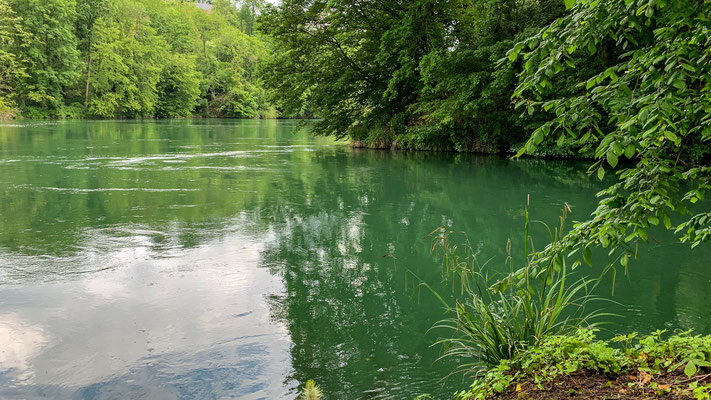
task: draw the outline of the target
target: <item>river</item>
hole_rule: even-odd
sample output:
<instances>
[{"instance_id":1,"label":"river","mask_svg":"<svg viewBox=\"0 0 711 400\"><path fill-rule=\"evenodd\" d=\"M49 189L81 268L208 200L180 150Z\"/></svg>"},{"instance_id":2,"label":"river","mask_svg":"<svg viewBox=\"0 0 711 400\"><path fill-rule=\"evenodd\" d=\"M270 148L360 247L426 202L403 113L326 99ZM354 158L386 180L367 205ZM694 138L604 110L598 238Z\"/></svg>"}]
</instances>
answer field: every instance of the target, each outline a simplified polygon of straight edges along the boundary
<instances>
[{"instance_id":1,"label":"river","mask_svg":"<svg viewBox=\"0 0 711 400\"><path fill-rule=\"evenodd\" d=\"M148 121L21 122L0 124L0 398L157 399L266 399L295 398L300 384L314 378L330 399L407 399L426 392L442 398L469 385L460 375L441 380L454 366L453 361L435 362L441 349L429 347L439 333L426 331L445 314L432 295L414 288L418 278L445 292L427 234L439 226L466 233L482 259L493 269L504 268L506 239L521 242L524 208L529 197L532 218L554 223L564 202L572 206L572 219L585 219L595 207L595 195L604 185L586 174L586 161L511 160L504 157L446 153L414 153L351 149L345 143L293 132L294 121ZM622 315L603 328L616 332L692 329L702 334L711 331L711 248L705 244L692 251L665 232L656 232L625 275L617 275L614 297L609 278L600 291L620 304L608 304L609 311Z\"/></svg>"}]
</instances>

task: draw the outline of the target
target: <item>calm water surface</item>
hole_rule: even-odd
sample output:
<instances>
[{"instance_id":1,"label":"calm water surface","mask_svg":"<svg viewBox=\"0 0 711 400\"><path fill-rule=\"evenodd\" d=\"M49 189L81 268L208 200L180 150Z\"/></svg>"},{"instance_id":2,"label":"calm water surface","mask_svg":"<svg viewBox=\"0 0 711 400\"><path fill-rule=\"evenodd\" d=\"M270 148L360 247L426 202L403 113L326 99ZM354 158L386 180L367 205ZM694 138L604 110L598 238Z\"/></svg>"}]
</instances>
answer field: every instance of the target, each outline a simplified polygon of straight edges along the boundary
<instances>
[{"instance_id":1,"label":"calm water surface","mask_svg":"<svg viewBox=\"0 0 711 400\"><path fill-rule=\"evenodd\" d=\"M465 232L492 269L504 266L506 239L520 237L525 200L530 193L533 217L554 223L562 202L568 202L579 219L591 213L600 184L585 174L586 163L532 160L512 161L504 158L469 155L359 151L327 139L292 133L293 121L180 121L172 122L92 122L0 124L0 398L157 399L263 399L296 398L297 387L313 377L331 399L406 399L425 392L441 398L469 385L459 376L440 383L453 364L435 362L439 350L428 347L438 334L425 332L444 314L431 295L411 291L414 279L405 275L407 269L440 289L438 267L425 236L440 225ZM711 333L711 250L707 244L693 252L659 231L626 277L617 278L614 311L623 315L609 327L617 332L687 329ZM610 296L612 285L608 281L603 293Z\"/></svg>"}]
</instances>

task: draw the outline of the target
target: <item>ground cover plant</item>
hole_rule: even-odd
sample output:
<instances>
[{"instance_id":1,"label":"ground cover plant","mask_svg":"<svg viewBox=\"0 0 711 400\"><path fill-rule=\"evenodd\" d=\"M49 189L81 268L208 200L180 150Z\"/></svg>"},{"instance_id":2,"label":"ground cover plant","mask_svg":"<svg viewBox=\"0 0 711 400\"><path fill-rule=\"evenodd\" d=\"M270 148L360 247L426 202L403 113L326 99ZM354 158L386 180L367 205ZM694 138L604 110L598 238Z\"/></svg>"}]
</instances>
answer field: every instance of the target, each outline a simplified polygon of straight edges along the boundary
<instances>
[{"instance_id":1,"label":"ground cover plant","mask_svg":"<svg viewBox=\"0 0 711 400\"><path fill-rule=\"evenodd\" d=\"M709 399L711 395L711 336L695 336L688 332L680 332L665 339L665 331L658 331L649 335L639 336L635 333L616 337L608 341L596 340L595 330L582 329L571 335L554 335L543 340L539 346L533 347L509 360L504 360L473 383L470 389L456 394L456 398L461 400L480 399L556 399L567 398L590 399Z\"/></svg>"}]
</instances>

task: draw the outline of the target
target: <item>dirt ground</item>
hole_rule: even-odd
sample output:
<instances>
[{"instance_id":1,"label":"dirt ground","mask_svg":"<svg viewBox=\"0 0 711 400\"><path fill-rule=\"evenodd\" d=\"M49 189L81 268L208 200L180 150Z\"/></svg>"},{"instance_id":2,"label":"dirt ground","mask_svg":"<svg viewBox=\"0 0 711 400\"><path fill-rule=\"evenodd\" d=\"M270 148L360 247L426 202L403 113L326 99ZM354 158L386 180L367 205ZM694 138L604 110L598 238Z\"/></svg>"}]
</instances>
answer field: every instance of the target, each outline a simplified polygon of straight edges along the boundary
<instances>
[{"instance_id":1,"label":"dirt ground","mask_svg":"<svg viewBox=\"0 0 711 400\"><path fill-rule=\"evenodd\" d=\"M707 372L690 379L680 371L653 376L641 371L635 375L625 375L612 377L586 371L581 371L572 375L559 377L555 381L543 384L543 391L531 381L524 381L514 385L510 390L500 395L495 399L510 400L558 400L562 399L599 400L636 400L659 399L694 399L693 393L689 388L689 384L695 381L701 385L711 383L711 374Z\"/></svg>"}]
</instances>

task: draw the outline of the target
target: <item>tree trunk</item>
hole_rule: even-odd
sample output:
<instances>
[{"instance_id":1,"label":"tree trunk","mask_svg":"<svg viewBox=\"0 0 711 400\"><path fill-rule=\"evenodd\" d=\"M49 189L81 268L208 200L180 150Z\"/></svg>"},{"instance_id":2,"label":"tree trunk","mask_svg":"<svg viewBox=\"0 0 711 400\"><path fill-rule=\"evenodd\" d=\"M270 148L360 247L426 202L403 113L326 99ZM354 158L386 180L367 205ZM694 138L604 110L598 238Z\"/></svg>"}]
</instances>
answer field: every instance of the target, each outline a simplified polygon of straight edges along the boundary
<instances>
[{"instance_id":1,"label":"tree trunk","mask_svg":"<svg viewBox=\"0 0 711 400\"><path fill-rule=\"evenodd\" d=\"M91 73L91 67L92 61L91 52L89 52L88 59L87 73L87 77L85 89L85 109L87 109L89 104L90 85Z\"/></svg>"}]
</instances>

